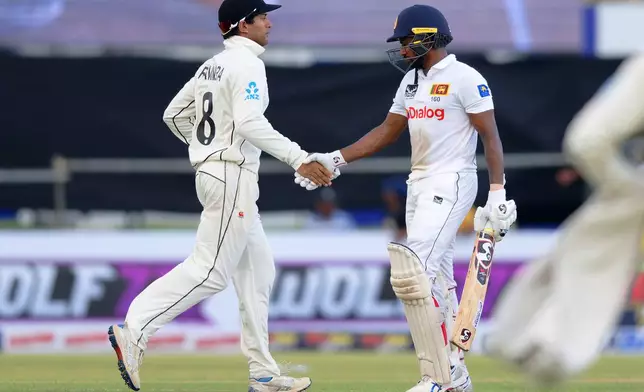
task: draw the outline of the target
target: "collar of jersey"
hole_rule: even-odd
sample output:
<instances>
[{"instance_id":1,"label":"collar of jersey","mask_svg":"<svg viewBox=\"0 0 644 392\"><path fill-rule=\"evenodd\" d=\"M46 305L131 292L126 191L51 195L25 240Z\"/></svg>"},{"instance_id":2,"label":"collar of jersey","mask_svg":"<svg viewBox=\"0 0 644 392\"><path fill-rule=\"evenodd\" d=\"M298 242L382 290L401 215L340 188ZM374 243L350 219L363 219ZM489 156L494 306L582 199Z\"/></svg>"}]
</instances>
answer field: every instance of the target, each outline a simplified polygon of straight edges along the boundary
<instances>
[{"instance_id":1,"label":"collar of jersey","mask_svg":"<svg viewBox=\"0 0 644 392\"><path fill-rule=\"evenodd\" d=\"M456 61L456 57L454 54L450 54L444 58L440 61L434 65L433 64L432 69L443 69L450 65Z\"/></svg>"},{"instance_id":2,"label":"collar of jersey","mask_svg":"<svg viewBox=\"0 0 644 392\"><path fill-rule=\"evenodd\" d=\"M456 57L454 54L450 54L444 58L440 61L431 67L427 75L428 76L434 72L447 68L447 67L452 64L456 61ZM418 74L422 77L426 77L426 76L422 70L418 70Z\"/></svg>"},{"instance_id":3,"label":"collar of jersey","mask_svg":"<svg viewBox=\"0 0 644 392\"><path fill-rule=\"evenodd\" d=\"M224 44L225 48L229 49L238 48L242 47L247 49L257 56L261 55L265 50L265 48L253 41L247 38L240 36L234 36L225 40L224 39Z\"/></svg>"}]
</instances>

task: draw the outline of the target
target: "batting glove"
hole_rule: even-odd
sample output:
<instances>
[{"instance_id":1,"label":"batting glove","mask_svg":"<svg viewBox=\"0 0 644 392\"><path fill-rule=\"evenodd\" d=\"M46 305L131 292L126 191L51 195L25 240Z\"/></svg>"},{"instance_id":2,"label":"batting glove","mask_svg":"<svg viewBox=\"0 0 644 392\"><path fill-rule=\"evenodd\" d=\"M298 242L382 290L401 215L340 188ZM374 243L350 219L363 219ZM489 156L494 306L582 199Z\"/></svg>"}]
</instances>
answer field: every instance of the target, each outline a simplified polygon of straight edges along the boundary
<instances>
[{"instance_id":1,"label":"batting glove","mask_svg":"<svg viewBox=\"0 0 644 392\"><path fill-rule=\"evenodd\" d=\"M310 163L316 161L323 165L325 168L333 173L331 180L333 180L341 175L340 171L338 168L347 164L339 150L333 152L324 154L322 153L312 153L305 159L303 163ZM318 186L311 182L309 179L305 178L296 172L294 182L309 191L319 188Z\"/></svg>"},{"instance_id":2,"label":"batting glove","mask_svg":"<svg viewBox=\"0 0 644 392\"><path fill-rule=\"evenodd\" d=\"M506 200L505 189L490 191L488 197L488 201L484 207L478 207L474 219L474 227L475 231L483 230L488 222L490 227L495 231L495 239L498 243L503 239L511 227L516 222L517 216L517 208L514 200Z\"/></svg>"},{"instance_id":3,"label":"batting glove","mask_svg":"<svg viewBox=\"0 0 644 392\"><path fill-rule=\"evenodd\" d=\"M295 177L294 182L304 188L308 191L316 190L319 187L307 178L303 177L303 176L296 172L294 173ZM333 175L331 179L332 180L336 179L341 174L339 169L335 168L333 171Z\"/></svg>"},{"instance_id":4,"label":"batting glove","mask_svg":"<svg viewBox=\"0 0 644 392\"><path fill-rule=\"evenodd\" d=\"M305 159L304 163L308 163L316 161L323 165L326 169L333 173L336 168L346 165L347 163L342 155L338 149L335 152L323 154L321 153L312 153Z\"/></svg>"}]
</instances>

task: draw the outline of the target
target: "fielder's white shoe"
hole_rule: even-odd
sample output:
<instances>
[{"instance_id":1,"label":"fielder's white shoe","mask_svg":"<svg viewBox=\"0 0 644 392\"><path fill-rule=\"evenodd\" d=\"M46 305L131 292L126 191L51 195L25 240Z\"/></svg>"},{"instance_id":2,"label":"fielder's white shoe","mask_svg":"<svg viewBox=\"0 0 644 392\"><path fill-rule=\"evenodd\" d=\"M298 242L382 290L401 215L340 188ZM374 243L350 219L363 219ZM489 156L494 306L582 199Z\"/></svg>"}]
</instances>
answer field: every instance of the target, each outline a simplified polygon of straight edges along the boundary
<instances>
[{"instance_id":1,"label":"fielder's white shoe","mask_svg":"<svg viewBox=\"0 0 644 392\"><path fill-rule=\"evenodd\" d=\"M116 354L118 362L118 366L121 376L129 388L135 391L140 391L140 384L139 369L142 363L144 352L137 346L127 330L124 329L122 325L114 325L109 327L108 332L109 340Z\"/></svg>"},{"instance_id":2,"label":"fielder's white shoe","mask_svg":"<svg viewBox=\"0 0 644 392\"><path fill-rule=\"evenodd\" d=\"M312 382L310 378L306 377L300 378L296 378L284 376L276 376L278 377L251 378L250 381L248 392L298 392L307 390L311 386Z\"/></svg>"}]
</instances>

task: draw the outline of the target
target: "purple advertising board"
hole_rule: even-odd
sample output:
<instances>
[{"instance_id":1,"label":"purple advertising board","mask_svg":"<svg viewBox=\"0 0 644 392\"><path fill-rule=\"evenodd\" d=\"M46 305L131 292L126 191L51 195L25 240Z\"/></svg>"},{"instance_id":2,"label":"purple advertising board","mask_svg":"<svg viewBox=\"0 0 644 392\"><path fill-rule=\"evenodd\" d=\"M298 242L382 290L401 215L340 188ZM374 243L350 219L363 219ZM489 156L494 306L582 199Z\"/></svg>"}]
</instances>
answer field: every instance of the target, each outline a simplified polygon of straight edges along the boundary
<instances>
[{"instance_id":1,"label":"purple advertising board","mask_svg":"<svg viewBox=\"0 0 644 392\"><path fill-rule=\"evenodd\" d=\"M23 321L70 321L123 320L131 302L147 285L173 268L173 264L165 262L94 261L90 263L61 261L28 262L15 260L0 262L0 322ZM389 283L389 264L385 259L372 262L346 262L296 261L282 262L278 260L277 275L272 293L270 315L271 329L304 332L317 329L363 331L398 330L404 327L404 314L400 303L395 297ZM178 317L176 321L217 325L236 323L237 305L234 290L228 288L222 293L193 307ZM520 267L520 262L494 264L482 319L487 318L507 283ZM469 266L466 261L462 260L454 266L459 295Z\"/></svg>"}]
</instances>

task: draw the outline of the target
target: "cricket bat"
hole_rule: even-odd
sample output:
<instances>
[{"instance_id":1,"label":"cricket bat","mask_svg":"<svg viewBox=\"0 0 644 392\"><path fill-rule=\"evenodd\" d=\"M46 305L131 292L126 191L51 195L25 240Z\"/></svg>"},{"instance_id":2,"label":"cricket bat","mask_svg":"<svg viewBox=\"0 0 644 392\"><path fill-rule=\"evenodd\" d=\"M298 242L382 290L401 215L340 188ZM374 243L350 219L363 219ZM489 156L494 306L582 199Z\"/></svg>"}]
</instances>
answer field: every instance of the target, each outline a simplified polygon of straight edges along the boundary
<instances>
[{"instance_id":1,"label":"cricket bat","mask_svg":"<svg viewBox=\"0 0 644 392\"><path fill-rule=\"evenodd\" d=\"M475 242L465 282L457 315L452 332L451 341L454 345L467 352L471 348L483 310L485 298L489 282L492 263L495 247L494 231L487 227L483 230L478 232Z\"/></svg>"}]
</instances>

